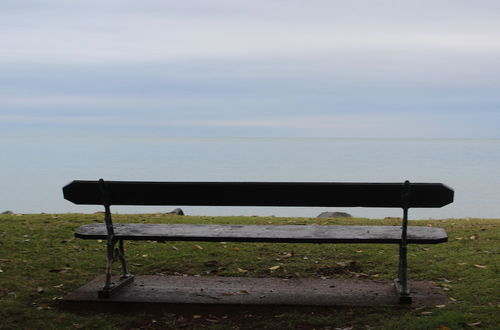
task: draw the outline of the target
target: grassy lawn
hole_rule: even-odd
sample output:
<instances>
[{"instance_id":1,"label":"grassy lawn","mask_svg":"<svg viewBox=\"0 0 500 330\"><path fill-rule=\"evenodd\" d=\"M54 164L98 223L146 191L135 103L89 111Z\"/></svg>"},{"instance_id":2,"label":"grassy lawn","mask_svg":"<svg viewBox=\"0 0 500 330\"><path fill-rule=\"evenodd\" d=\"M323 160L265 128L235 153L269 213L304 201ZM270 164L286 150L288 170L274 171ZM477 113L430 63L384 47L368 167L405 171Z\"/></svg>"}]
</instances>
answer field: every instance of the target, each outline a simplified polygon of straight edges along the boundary
<instances>
[{"instance_id":1,"label":"grassy lawn","mask_svg":"<svg viewBox=\"0 0 500 330\"><path fill-rule=\"evenodd\" d=\"M132 328L160 329L167 328L261 329L265 328L334 329L498 329L500 324L500 292L498 283L500 278L500 220L466 219L411 221L410 225L433 226L446 228L450 242L436 245L409 245L409 272L411 279L433 280L444 289L450 300L448 304L426 308L411 307L399 308L374 307L366 308L290 308L258 313L241 310L213 315L193 312L189 314L162 313L146 314L77 314L58 310L57 302L61 297L103 273L105 262L105 242L73 239L73 230L83 224L102 221L102 214L41 214L19 215L0 215L0 329L28 329L57 328L68 329L97 328L101 329ZM309 277L393 279L397 265L397 245L353 244L324 245L304 244L221 243L174 242L168 243L144 242L126 242L131 271L136 274L173 274L266 277ZM307 224L398 225L398 220L278 218L270 217L199 217L158 214L114 215L115 222L173 223Z\"/></svg>"}]
</instances>

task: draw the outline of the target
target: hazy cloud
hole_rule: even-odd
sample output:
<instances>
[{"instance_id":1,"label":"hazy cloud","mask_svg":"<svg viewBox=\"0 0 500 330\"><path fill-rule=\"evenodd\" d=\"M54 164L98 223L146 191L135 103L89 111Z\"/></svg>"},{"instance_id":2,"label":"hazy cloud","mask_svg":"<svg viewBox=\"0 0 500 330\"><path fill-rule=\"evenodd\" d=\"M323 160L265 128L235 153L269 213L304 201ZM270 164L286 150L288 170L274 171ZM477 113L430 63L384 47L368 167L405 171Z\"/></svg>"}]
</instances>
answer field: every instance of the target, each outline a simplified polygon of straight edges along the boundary
<instances>
[{"instance_id":1,"label":"hazy cloud","mask_svg":"<svg viewBox=\"0 0 500 330\"><path fill-rule=\"evenodd\" d=\"M496 1L473 2L460 0L424 1L265 1L255 2L227 0L211 1L8 1L0 3L0 120L10 124L36 122L41 124L72 123L76 132L92 121L125 126L120 135L135 125L147 133L147 125L157 126L161 123L182 127L204 127L196 134L253 134L266 134L339 136L345 134L410 136L431 135L441 136L484 135L490 121L499 119L500 90L500 3ZM388 123L405 129L388 129ZM61 127L51 126L50 132L56 132Z\"/></svg>"}]
</instances>

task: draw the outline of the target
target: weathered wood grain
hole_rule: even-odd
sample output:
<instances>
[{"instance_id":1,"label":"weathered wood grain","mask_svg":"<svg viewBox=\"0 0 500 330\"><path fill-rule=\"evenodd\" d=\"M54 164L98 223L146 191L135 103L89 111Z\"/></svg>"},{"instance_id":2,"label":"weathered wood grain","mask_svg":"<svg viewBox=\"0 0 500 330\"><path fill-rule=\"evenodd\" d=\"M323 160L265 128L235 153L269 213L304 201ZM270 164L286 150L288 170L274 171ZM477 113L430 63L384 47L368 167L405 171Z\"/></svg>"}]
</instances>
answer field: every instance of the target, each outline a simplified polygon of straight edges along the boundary
<instances>
[{"instance_id":1,"label":"weathered wood grain","mask_svg":"<svg viewBox=\"0 0 500 330\"><path fill-rule=\"evenodd\" d=\"M351 226L329 225L215 225L189 224L114 224L114 231L117 239L134 240L183 241L246 242L272 242L295 243L401 243L401 226ZM428 244L447 242L447 234L443 229L439 228L419 226L408 226L408 243ZM86 224L76 230L75 236L84 239L106 239L107 232L104 224Z\"/></svg>"}]
</instances>

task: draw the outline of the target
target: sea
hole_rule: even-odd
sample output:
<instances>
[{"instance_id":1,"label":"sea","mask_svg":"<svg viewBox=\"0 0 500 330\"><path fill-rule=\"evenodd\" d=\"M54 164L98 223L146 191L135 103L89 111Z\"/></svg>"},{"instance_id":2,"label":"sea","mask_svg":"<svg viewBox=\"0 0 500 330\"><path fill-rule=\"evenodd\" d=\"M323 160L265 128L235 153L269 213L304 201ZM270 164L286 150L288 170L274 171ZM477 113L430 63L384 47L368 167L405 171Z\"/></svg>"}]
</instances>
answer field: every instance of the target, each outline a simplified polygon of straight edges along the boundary
<instances>
[{"instance_id":1,"label":"sea","mask_svg":"<svg viewBox=\"0 0 500 330\"><path fill-rule=\"evenodd\" d=\"M96 180L100 178L107 180L172 181L232 181L249 182L253 181L334 182L434 182L443 183L455 190L455 201L451 204L437 209L411 209L409 219L490 218L500 219L500 139L453 139L285 138L216 138L102 137L3 137L0 142L2 153L1 168L0 212L9 210L18 213L90 213L102 210L100 206L75 205L63 199L62 187L73 180ZM357 217L375 218L400 217L402 213L400 209L378 208L272 207L197 207L178 205L175 206L153 207L138 206L128 207L113 206L113 211L119 213L145 213L168 212L179 206L188 215L232 215L298 217L315 217L323 211L342 211Z\"/></svg>"}]
</instances>

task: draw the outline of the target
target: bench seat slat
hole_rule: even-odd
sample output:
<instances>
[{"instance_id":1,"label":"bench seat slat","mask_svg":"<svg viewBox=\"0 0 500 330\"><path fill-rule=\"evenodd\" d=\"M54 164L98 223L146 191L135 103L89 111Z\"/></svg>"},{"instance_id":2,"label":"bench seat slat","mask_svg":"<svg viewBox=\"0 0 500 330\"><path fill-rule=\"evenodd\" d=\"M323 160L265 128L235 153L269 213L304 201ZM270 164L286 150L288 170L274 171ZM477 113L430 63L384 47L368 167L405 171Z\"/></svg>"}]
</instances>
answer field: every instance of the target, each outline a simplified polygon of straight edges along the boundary
<instances>
[{"instance_id":1,"label":"bench seat slat","mask_svg":"<svg viewBox=\"0 0 500 330\"><path fill-rule=\"evenodd\" d=\"M114 230L116 239L133 240L184 241L246 242L271 242L294 243L400 243L401 233L401 226L350 226L330 225L326 226L312 225L210 225L193 224L114 224ZM444 229L439 228L419 226L408 226L408 243L431 244L446 242L448 237ZM75 236L84 239L106 239L107 235L105 224L86 224L76 230Z\"/></svg>"}]
</instances>

